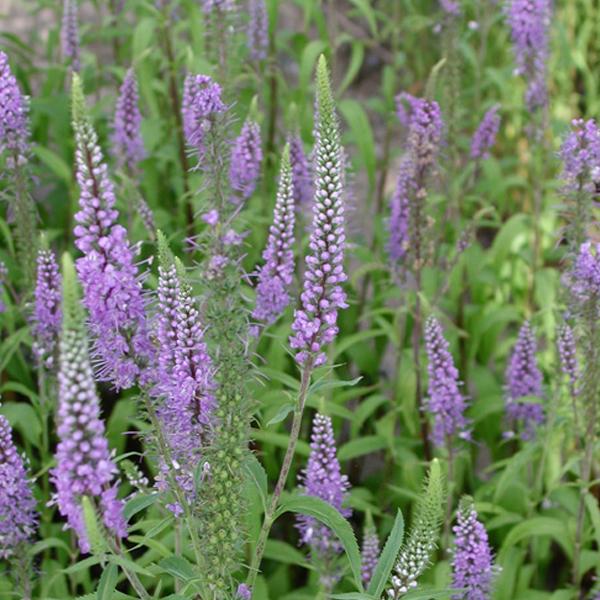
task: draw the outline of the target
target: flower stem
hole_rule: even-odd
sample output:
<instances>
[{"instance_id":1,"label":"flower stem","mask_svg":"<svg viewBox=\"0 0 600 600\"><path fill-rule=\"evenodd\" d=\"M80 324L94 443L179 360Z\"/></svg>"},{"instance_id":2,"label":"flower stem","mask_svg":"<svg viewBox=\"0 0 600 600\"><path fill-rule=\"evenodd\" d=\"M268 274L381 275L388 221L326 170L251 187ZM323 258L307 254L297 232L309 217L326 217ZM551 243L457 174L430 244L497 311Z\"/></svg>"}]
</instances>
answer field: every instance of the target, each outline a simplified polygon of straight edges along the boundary
<instances>
[{"instance_id":1,"label":"flower stem","mask_svg":"<svg viewBox=\"0 0 600 600\"><path fill-rule=\"evenodd\" d=\"M248 572L247 583L252 589L259 569L268 537L279 503L280 498L285 486L292 463L299 436L305 404L307 399L313 364L313 359L309 359L304 366L301 377L301 384L294 413L291 431L285 456L269 506L266 511L253 558Z\"/></svg>"}]
</instances>

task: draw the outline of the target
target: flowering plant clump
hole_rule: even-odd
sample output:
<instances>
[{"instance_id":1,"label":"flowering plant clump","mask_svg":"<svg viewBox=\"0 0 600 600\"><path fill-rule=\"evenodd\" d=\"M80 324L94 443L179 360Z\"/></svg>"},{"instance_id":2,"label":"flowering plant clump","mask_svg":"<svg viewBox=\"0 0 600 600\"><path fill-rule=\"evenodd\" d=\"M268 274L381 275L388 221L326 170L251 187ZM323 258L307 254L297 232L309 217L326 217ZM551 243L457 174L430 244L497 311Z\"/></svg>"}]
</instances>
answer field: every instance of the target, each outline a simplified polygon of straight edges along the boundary
<instances>
[{"instance_id":1,"label":"flowering plant clump","mask_svg":"<svg viewBox=\"0 0 600 600\"><path fill-rule=\"evenodd\" d=\"M352 2L312 0L60 0L8 1L0 66L0 599L342 600L589 600L600 596L598 474L600 470L600 137L596 78L600 68L597 2L443 0Z\"/></svg>"}]
</instances>

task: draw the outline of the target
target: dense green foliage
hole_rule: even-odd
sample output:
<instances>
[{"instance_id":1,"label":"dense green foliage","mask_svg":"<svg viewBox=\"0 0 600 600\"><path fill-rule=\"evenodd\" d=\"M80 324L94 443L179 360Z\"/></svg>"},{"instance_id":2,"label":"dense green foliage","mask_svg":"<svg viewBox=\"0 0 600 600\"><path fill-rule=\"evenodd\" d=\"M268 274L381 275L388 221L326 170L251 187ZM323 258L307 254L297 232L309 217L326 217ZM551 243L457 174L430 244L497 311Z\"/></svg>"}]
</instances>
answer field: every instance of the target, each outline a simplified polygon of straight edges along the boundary
<instances>
[{"instance_id":1,"label":"dense green foliage","mask_svg":"<svg viewBox=\"0 0 600 600\"><path fill-rule=\"evenodd\" d=\"M217 466L203 483L191 518L175 520L151 485L157 470L155 430L146 388L115 391L108 383L98 383L109 446L116 454L129 529L120 551L107 547L94 507L83 502L93 553L84 556L51 501L53 489L48 472L55 466L57 387L55 373L36 366L31 329L31 257L40 231L59 257L66 251L77 259L73 230L80 190L73 172L75 141L71 121L71 72L60 52L61 5L53 0L10 1L1 26L0 44L23 91L30 97L32 153L16 184L2 157L0 255L9 273L0 293L7 310L0 312L0 411L13 426L15 444L27 457L40 516L39 531L27 551L32 567L31 599L118 599L139 597L132 574L152 598L234 600L237 584L246 580L288 444L291 418L299 416L295 398L303 395L306 407L286 486L273 519L252 596L253 600L297 600L336 597L356 600L380 598L403 541L402 513L410 545L428 497L423 490L429 469L443 470L448 501L440 483L424 521L435 531L441 504L445 514L436 548L412 598L451 598L452 523L462 495L470 495L496 555L492 600L563 600L596 598L600 573L600 498L596 410L586 412L585 434L574 428L571 391L559 369L555 332L572 303L562 278L570 263L561 234L571 218L562 197L558 151L573 118L600 118L600 6L593 0L555 0L548 71L549 106L541 137L536 140L528 128L541 125L524 103L525 82L514 73L514 57L501 1L461 0L461 16L448 20L434 0L267 0L269 43L266 61L248 59L245 2L225 17L204 14L199 0L150 1L126 0L120 13L117 1L83 0L79 3L82 80L90 116L108 160L121 220L132 243L139 243L144 286L154 307L159 245L135 209L140 197L148 203L163 234L162 262L179 256L201 308L205 338L215 364L217 432L205 460ZM337 339L326 348L328 361L304 381L288 344L292 320L299 301L309 239L310 206L296 211L296 275L285 315L255 338L247 334L255 293L253 277L270 230L281 156L288 134L298 129L307 149L315 142L315 69L320 55L327 57L346 157L346 259L348 308L339 312ZM395 96L402 92L439 101L446 137L429 182L420 261L404 270L391 264L386 250L388 210L407 136L396 114ZM262 134L264 158L258 186L239 213L228 197L227 160L199 170L185 146L179 110L187 72L210 74L221 86L229 111L220 126L232 138L255 110ZM442 322L469 406L470 438L449 451L430 444L426 412L427 364L421 328L430 314ZM520 327L527 319L536 333L546 419L531 440L505 436L505 371ZM310 452L311 418L315 411L332 416L340 464L351 483L348 521L327 504L293 493ZM110 153L113 112L120 85L130 65L138 78L145 155L136 174L118 166ZM330 527L343 544L339 565L344 574L331 596L323 590L309 551L299 544L294 514L307 514ZM371 518L386 545L376 585L361 590L358 539ZM489 159L470 160L470 139L487 109L499 103L502 125ZM222 250L218 231L200 217L216 206L245 234L241 245ZM22 598L17 565L2 561L0 598ZM29 240L20 239L18 196L27 229L30 193L38 215ZM230 265L213 280L206 279L212 257L226 253ZM229 139L211 139L210 152L229 152ZM597 354L591 335L581 348L591 362ZM585 227L585 238L599 238L593 215ZM598 383L597 365L583 362L588 378ZM190 523L199 539L190 541Z\"/></svg>"}]
</instances>

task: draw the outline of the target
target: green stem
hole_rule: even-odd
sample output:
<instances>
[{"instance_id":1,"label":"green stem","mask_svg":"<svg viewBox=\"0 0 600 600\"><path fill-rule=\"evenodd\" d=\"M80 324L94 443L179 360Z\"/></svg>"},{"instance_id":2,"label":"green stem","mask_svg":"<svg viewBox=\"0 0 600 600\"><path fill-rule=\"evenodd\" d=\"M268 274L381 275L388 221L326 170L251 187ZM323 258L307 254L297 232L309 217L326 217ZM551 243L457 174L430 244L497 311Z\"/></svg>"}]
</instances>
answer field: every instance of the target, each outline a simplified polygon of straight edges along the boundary
<instances>
[{"instance_id":1,"label":"green stem","mask_svg":"<svg viewBox=\"0 0 600 600\"><path fill-rule=\"evenodd\" d=\"M273 523L281 495L284 489L293 460L298 440L313 367L313 359L309 359L303 369L301 377L301 384L294 413L291 431L285 456L269 506L266 511L253 558L249 569L247 584L252 588L259 570L269 533Z\"/></svg>"},{"instance_id":2,"label":"green stem","mask_svg":"<svg viewBox=\"0 0 600 600\"><path fill-rule=\"evenodd\" d=\"M119 566L135 591L138 596L141 600L152 600L151 596L147 591L135 572L131 571L121 563ZM115 540L111 540L109 544L112 552L118 557L125 558L123 550L121 548Z\"/></svg>"},{"instance_id":3,"label":"green stem","mask_svg":"<svg viewBox=\"0 0 600 600\"><path fill-rule=\"evenodd\" d=\"M171 489L172 489L177 501L184 511L186 524L189 532L196 561L198 567L202 570L203 562L203 556L192 513L188 502L176 479L169 469L167 475ZM147 393L143 392L142 395L144 399L144 403L152 424L160 452L168 464L172 464L171 454L167 443L163 435L161 426L151 401Z\"/></svg>"},{"instance_id":4,"label":"green stem","mask_svg":"<svg viewBox=\"0 0 600 600\"><path fill-rule=\"evenodd\" d=\"M447 462L447 495L446 510L444 526L443 546L442 551L448 550L450 537L453 503L454 479L454 449L452 444L452 440L450 436L446 436Z\"/></svg>"}]
</instances>

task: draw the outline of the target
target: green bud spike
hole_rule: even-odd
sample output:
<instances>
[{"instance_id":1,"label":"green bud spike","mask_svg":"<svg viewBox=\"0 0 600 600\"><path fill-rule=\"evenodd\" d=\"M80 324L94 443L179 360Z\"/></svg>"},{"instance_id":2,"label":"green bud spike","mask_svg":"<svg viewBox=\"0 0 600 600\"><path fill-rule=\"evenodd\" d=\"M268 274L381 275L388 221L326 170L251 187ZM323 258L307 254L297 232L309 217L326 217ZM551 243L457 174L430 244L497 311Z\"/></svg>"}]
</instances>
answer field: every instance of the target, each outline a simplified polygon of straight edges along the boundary
<instances>
[{"instance_id":1,"label":"green bud spike","mask_svg":"<svg viewBox=\"0 0 600 600\"><path fill-rule=\"evenodd\" d=\"M248 116L248 120L258 122L259 118L258 103L258 97L255 95L252 99L249 108Z\"/></svg>"},{"instance_id":2,"label":"green bud spike","mask_svg":"<svg viewBox=\"0 0 600 600\"><path fill-rule=\"evenodd\" d=\"M391 585L386 597L395 600L403 596L406 592L415 587L420 576L430 563L430 557L435 549L442 517L442 507L445 495L444 486L440 464L438 459L434 459L431 464L428 476L425 482L424 490L417 503L410 531L407 539L400 551L394 570L394 576L391 580Z\"/></svg>"},{"instance_id":3,"label":"green bud spike","mask_svg":"<svg viewBox=\"0 0 600 600\"><path fill-rule=\"evenodd\" d=\"M333 96L327 62L324 55L321 55L318 60L316 75L316 83L317 103L320 122L326 126L331 124L331 121L335 119L335 104Z\"/></svg>"},{"instance_id":4,"label":"green bud spike","mask_svg":"<svg viewBox=\"0 0 600 600\"><path fill-rule=\"evenodd\" d=\"M81 501L83 514L87 537L90 543L91 550L94 555L102 555L106 553L108 546L103 534L102 529L98 521L96 511L89 497L87 496L83 496Z\"/></svg>"},{"instance_id":5,"label":"green bud spike","mask_svg":"<svg viewBox=\"0 0 600 600\"><path fill-rule=\"evenodd\" d=\"M187 281L186 269L179 257L175 257L174 259L177 271L178 276L181 282L183 283Z\"/></svg>"},{"instance_id":6,"label":"green bud spike","mask_svg":"<svg viewBox=\"0 0 600 600\"><path fill-rule=\"evenodd\" d=\"M164 234L161 230L157 230L156 234L157 236L158 253L159 263L162 268L167 268L173 264L174 260L174 256L169 246L168 240Z\"/></svg>"},{"instance_id":7,"label":"green bud spike","mask_svg":"<svg viewBox=\"0 0 600 600\"><path fill-rule=\"evenodd\" d=\"M48 250L49 248L49 242L46 234L43 230L39 235L39 241L38 248L42 250Z\"/></svg>"},{"instance_id":8,"label":"green bud spike","mask_svg":"<svg viewBox=\"0 0 600 600\"><path fill-rule=\"evenodd\" d=\"M80 328L84 320L83 308L81 304L80 294L78 281L74 263L69 253L64 253L62 257L62 269L63 281L62 285L63 307L63 331Z\"/></svg>"},{"instance_id":9,"label":"green bud spike","mask_svg":"<svg viewBox=\"0 0 600 600\"><path fill-rule=\"evenodd\" d=\"M73 124L79 124L87 119L87 111L81 79L77 73L73 73L71 93L72 113Z\"/></svg>"},{"instance_id":10,"label":"green bud spike","mask_svg":"<svg viewBox=\"0 0 600 600\"><path fill-rule=\"evenodd\" d=\"M474 506L474 502L472 497L468 495L463 495L459 502L459 506L458 511L461 513L469 513Z\"/></svg>"},{"instance_id":11,"label":"green bud spike","mask_svg":"<svg viewBox=\"0 0 600 600\"><path fill-rule=\"evenodd\" d=\"M280 168L282 176L287 173L291 171L290 152L290 147L289 143L286 143L282 152Z\"/></svg>"}]
</instances>

